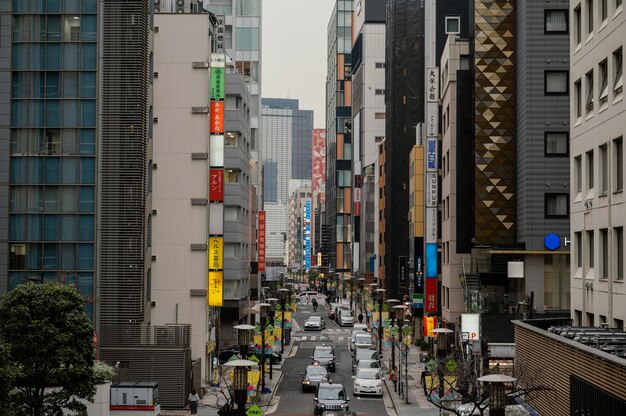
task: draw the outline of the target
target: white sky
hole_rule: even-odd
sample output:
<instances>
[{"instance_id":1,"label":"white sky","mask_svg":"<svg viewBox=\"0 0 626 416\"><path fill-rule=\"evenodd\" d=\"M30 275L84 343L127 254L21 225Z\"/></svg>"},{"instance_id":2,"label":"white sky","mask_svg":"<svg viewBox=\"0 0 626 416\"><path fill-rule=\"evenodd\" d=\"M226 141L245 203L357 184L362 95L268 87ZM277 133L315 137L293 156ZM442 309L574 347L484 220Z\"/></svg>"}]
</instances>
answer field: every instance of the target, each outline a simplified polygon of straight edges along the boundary
<instances>
[{"instance_id":1,"label":"white sky","mask_svg":"<svg viewBox=\"0 0 626 416\"><path fill-rule=\"evenodd\" d=\"M336 0L262 0L262 96L268 98L286 98L299 99L300 109L314 110L314 128L325 128L325 82L327 70L327 27Z\"/></svg>"}]
</instances>

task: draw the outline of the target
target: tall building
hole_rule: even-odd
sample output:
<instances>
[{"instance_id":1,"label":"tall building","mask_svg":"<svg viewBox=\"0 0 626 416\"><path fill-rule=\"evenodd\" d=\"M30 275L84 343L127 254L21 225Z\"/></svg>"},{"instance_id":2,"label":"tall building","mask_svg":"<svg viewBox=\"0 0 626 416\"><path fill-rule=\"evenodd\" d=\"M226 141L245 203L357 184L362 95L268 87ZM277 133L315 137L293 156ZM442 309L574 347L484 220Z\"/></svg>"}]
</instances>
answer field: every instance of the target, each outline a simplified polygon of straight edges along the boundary
<instances>
[{"instance_id":1,"label":"tall building","mask_svg":"<svg viewBox=\"0 0 626 416\"><path fill-rule=\"evenodd\" d=\"M294 179L311 180L312 159L311 155L313 124L313 111L299 109L299 101L295 99L262 98L262 119L261 123L264 140L262 151L262 157L266 166L264 174L264 182L266 190L263 201L270 202L287 202L290 196L289 189L289 180Z\"/></svg>"},{"instance_id":2,"label":"tall building","mask_svg":"<svg viewBox=\"0 0 626 416\"><path fill-rule=\"evenodd\" d=\"M326 221L329 236L328 251L328 267L335 273L345 276L349 275L352 269L351 241L352 237L351 223L352 203L352 119L351 112L352 92L351 85L352 13L352 0L337 0L328 25L328 45L326 89Z\"/></svg>"},{"instance_id":3,"label":"tall building","mask_svg":"<svg viewBox=\"0 0 626 416\"><path fill-rule=\"evenodd\" d=\"M404 295L408 294L409 287L410 263L408 224L407 212L409 205L409 155L416 141L416 129L418 124L424 120L424 2L416 0L398 0L387 4L386 28L385 85L386 97L384 167L385 186L381 190L381 197L384 201L384 206L379 206L379 214L384 220L384 231L379 231L384 242L384 252L379 252L378 257L379 278L383 281L387 296L400 299Z\"/></svg>"},{"instance_id":4,"label":"tall building","mask_svg":"<svg viewBox=\"0 0 626 416\"><path fill-rule=\"evenodd\" d=\"M604 325L623 330L626 317L626 289L624 285L624 227L626 223L626 207L623 139L626 132L623 83L624 79L623 53L626 42L626 18L621 1L597 2L570 0L569 38L570 62L568 86L573 88L570 94L570 116L571 124L569 148L572 187L569 200L571 216L571 310L575 325L595 326Z\"/></svg>"},{"instance_id":5,"label":"tall building","mask_svg":"<svg viewBox=\"0 0 626 416\"><path fill-rule=\"evenodd\" d=\"M289 201L288 232L289 244L288 263L289 270L309 270L311 266L311 186L299 188L292 192Z\"/></svg>"},{"instance_id":6,"label":"tall building","mask_svg":"<svg viewBox=\"0 0 626 416\"><path fill-rule=\"evenodd\" d=\"M266 262L269 264L287 264L287 241L288 207L287 202L265 202L266 220Z\"/></svg>"},{"instance_id":7,"label":"tall building","mask_svg":"<svg viewBox=\"0 0 626 416\"><path fill-rule=\"evenodd\" d=\"M312 144L312 166L311 189L312 195L311 200L312 208L311 240L312 244L312 252L313 256L312 261L313 266L319 266L328 263L323 262L321 249L322 245L322 224L325 224L325 219L323 213L325 213L325 205L323 196L325 195L326 159L326 134L325 129L313 129Z\"/></svg>"},{"instance_id":8,"label":"tall building","mask_svg":"<svg viewBox=\"0 0 626 416\"><path fill-rule=\"evenodd\" d=\"M352 271L371 278L374 276L373 263L377 257L376 240L374 229L377 214L374 210L374 201L376 193L374 178L375 161L378 155L377 146L382 140L385 134L385 0L363 0L355 3L354 14L354 30L355 36L351 54L352 58L352 107L353 145L352 149L353 171L353 210L352 214L353 236L352 244L353 262Z\"/></svg>"}]
</instances>

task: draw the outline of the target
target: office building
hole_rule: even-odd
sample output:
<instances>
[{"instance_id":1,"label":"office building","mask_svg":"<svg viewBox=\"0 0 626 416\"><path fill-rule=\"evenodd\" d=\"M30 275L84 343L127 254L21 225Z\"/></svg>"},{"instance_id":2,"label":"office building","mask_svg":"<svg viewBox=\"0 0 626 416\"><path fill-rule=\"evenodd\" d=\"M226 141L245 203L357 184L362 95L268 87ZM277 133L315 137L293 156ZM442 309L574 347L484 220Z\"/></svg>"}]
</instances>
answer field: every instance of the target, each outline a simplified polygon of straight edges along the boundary
<instances>
[{"instance_id":1,"label":"office building","mask_svg":"<svg viewBox=\"0 0 626 416\"><path fill-rule=\"evenodd\" d=\"M265 202L266 220L266 262L269 264L287 264L287 238L288 210L287 202Z\"/></svg>"}]
</instances>

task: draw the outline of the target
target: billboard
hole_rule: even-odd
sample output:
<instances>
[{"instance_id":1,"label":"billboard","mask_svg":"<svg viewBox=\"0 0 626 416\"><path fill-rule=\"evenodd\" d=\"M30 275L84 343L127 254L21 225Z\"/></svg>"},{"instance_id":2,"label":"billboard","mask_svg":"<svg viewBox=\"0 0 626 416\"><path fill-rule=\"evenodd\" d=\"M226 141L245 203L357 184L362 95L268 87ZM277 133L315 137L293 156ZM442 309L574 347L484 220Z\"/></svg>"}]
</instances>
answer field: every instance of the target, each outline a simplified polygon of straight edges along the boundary
<instances>
[{"instance_id":1,"label":"billboard","mask_svg":"<svg viewBox=\"0 0 626 416\"><path fill-rule=\"evenodd\" d=\"M209 176L209 202L224 202L224 169L210 169Z\"/></svg>"},{"instance_id":2,"label":"billboard","mask_svg":"<svg viewBox=\"0 0 626 416\"><path fill-rule=\"evenodd\" d=\"M219 133L223 133L225 128L224 120L225 102L223 101L211 101L210 106L210 133L215 134Z\"/></svg>"},{"instance_id":3,"label":"billboard","mask_svg":"<svg viewBox=\"0 0 626 416\"><path fill-rule=\"evenodd\" d=\"M323 189L325 181L326 169L326 129L313 129L312 142L312 194L315 194L316 190Z\"/></svg>"},{"instance_id":4,"label":"billboard","mask_svg":"<svg viewBox=\"0 0 626 416\"><path fill-rule=\"evenodd\" d=\"M307 199L305 203L304 214L304 242L305 240L304 260L305 268L307 272L310 270L311 264L311 200Z\"/></svg>"},{"instance_id":5,"label":"billboard","mask_svg":"<svg viewBox=\"0 0 626 416\"><path fill-rule=\"evenodd\" d=\"M223 306L223 271L210 271L208 274L208 291L207 295L208 299L208 306Z\"/></svg>"},{"instance_id":6,"label":"billboard","mask_svg":"<svg viewBox=\"0 0 626 416\"><path fill-rule=\"evenodd\" d=\"M480 341L480 314L475 314L465 313L461 315L461 337L462 341Z\"/></svg>"},{"instance_id":7,"label":"billboard","mask_svg":"<svg viewBox=\"0 0 626 416\"><path fill-rule=\"evenodd\" d=\"M258 214L258 270L259 273L266 271L265 265L266 243L266 211L259 211Z\"/></svg>"},{"instance_id":8,"label":"billboard","mask_svg":"<svg viewBox=\"0 0 626 416\"><path fill-rule=\"evenodd\" d=\"M435 335L430 332L437 327L437 318L432 316L428 317L424 317L424 336L427 337L431 337Z\"/></svg>"},{"instance_id":9,"label":"billboard","mask_svg":"<svg viewBox=\"0 0 626 416\"><path fill-rule=\"evenodd\" d=\"M224 246L223 237L209 237L209 270L223 270L223 262L224 254L223 250Z\"/></svg>"},{"instance_id":10,"label":"billboard","mask_svg":"<svg viewBox=\"0 0 626 416\"><path fill-rule=\"evenodd\" d=\"M437 279L431 279L427 278L425 281L425 288L424 313L437 313Z\"/></svg>"}]
</instances>

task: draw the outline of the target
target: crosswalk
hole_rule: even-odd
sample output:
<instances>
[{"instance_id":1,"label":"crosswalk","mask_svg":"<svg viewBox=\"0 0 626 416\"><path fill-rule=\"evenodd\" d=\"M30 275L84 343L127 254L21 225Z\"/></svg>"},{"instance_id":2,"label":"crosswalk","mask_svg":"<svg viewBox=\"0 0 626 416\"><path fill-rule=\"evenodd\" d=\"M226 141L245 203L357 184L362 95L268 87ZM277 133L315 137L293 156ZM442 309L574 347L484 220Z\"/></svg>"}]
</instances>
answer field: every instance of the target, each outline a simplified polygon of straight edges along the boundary
<instances>
[{"instance_id":1,"label":"crosswalk","mask_svg":"<svg viewBox=\"0 0 626 416\"><path fill-rule=\"evenodd\" d=\"M298 331L293 335L293 339L297 341L327 341L331 340L340 342L348 340L351 330L350 328L329 328L321 332L314 333L302 331Z\"/></svg>"}]
</instances>

